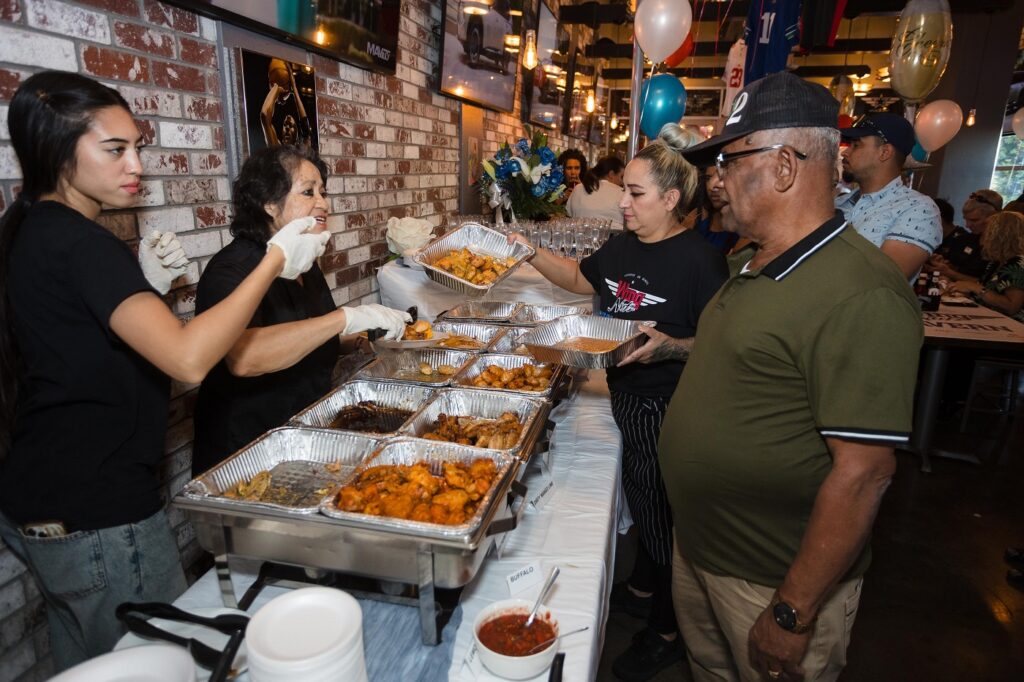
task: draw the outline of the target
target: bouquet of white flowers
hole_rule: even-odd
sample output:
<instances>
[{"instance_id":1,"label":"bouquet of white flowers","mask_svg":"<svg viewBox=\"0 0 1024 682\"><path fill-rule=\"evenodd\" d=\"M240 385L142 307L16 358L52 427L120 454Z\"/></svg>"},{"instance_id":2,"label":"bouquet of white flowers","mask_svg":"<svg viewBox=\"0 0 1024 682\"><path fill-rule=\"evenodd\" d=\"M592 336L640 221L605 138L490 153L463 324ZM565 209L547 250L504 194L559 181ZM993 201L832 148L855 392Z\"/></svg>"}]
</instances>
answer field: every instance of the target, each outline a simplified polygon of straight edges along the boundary
<instances>
[{"instance_id":1,"label":"bouquet of white flowers","mask_svg":"<svg viewBox=\"0 0 1024 682\"><path fill-rule=\"evenodd\" d=\"M401 256L409 252L417 250L428 244L432 237L433 225L428 221L411 217L396 218L392 217L387 221L386 238L390 251L395 254Z\"/></svg>"}]
</instances>

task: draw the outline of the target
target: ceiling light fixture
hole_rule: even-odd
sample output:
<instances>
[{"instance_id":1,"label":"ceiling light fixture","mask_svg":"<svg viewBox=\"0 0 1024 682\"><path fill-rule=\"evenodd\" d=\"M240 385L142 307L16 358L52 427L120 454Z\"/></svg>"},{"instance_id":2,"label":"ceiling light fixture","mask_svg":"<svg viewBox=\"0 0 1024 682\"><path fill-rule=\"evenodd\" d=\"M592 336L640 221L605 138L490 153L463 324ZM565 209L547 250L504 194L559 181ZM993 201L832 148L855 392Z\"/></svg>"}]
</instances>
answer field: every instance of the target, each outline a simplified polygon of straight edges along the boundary
<instances>
[{"instance_id":1,"label":"ceiling light fixture","mask_svg":"<svg viewBox=\"0 0 1024 682\"><path fill-rule=\"evenodd\" d=\"M537 53L536 34L535 30L527 30L525 38L525 44L523 50L523 57L522 64L524 68L531 70L535 68L539 62Z\"/></svg>"}]
</instances>

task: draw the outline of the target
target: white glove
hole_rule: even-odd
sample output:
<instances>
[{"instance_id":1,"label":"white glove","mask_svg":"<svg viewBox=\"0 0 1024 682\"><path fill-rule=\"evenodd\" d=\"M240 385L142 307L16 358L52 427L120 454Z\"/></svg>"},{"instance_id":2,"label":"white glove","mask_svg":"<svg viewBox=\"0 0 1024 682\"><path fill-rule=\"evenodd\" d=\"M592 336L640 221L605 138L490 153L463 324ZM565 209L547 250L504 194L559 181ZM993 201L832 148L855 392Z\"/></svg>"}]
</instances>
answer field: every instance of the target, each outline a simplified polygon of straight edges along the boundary
<instances>
[{"instance_id":1,"label":"white glove","mask_svg":"<svg viewBox=\"0 0 1024 682\"><path fill-rule=\"evenodd\" d=\"M399 340L404 334L406 324L412 323L412 317L408 312L392 309L379 304L369 304L356 307L342 307L346 317L346 325L341 334L347 334L379 328L386 330L385 339Z\"/></svg>"},{"instance_id":2,"label":"white glove","mask_svg":"<svg viewBox=\"0 0 1024 682\"><path fill-rule=\"evenodd\" d=\"M270 238L267 245L268 253L272 246L276 246L283 252L285 259L285 264L280 277L293 280L311 268L315 260L325 252L327 242L331 239L331 232L326 230L315 234L305 232L316 224L315 218L310 216L291 221Z\"/></svg>"},{"instance_id":3,"label":"white glove","mask_svg":"<svg viewBox=\"0 0 1024 682\"><path fill-rule=\"evenodd\" d=\"M139 258L140 266L146 279L162 296L170 290L173 280L187 272L189 261L175 233L153 231L139 242Z\"/></svg>"}]
</instances>

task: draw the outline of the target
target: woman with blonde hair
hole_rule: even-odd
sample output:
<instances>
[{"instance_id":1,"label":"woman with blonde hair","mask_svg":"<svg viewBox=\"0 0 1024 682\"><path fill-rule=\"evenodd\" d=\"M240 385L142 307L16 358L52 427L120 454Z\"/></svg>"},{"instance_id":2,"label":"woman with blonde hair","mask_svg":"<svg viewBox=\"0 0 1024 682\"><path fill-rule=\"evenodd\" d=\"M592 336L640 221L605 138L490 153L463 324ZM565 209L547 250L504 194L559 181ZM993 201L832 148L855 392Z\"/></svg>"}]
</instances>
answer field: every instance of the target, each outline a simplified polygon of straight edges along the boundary
<instances>
[{"instance_id":1,"label":"woman with blonde hair","mask_svg":"<svg viewBox=\"0 0 1024 682\"><path fill-rule=\"evenodd\" d=\"M611 607L648 620L646 628L634 636L632 646L614 662L613 670L621 679L647 679L682 657L685 651L678 633L671 597L672 517L657 458L657 444L665 411L684 367L700 313L728 276L725 258L695 231L682 227L697 188L698 170L682 158L681 152L696 141L693 136L676 124L670 124L626 166L621 202L625 231L612 237L599 250L579 263L539 249L532 263L552 283L579 294L599 294L601 316L652 321L657 327L644 327L648 342L607 372L613 415L623 437L622 477L624 491L639 537L636 563L628 583L614 586Z\"/></svg>"},{"instance_id":2,"label":"woman with blonde hair","mask_svg":"<svg viewBox=\"0 0 1024 682\"><path fill-rule=\"evenodd\" d=\"M1024 323L1024 214L1012 211L1003 211L988 218L981 241L983 255L990 263L980 279L964 279L950 284L949 291L970 294L980 303Z\"/></svg>"}]
</instances>

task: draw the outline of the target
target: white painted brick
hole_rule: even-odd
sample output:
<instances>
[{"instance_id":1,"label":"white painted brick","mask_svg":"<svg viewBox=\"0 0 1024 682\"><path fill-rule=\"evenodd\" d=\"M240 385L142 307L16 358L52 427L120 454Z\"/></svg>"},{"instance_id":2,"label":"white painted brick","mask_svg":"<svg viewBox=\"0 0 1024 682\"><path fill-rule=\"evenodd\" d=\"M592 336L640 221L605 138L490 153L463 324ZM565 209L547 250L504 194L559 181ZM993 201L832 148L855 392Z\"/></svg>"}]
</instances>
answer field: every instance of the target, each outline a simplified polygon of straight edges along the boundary
<instances>
[{"instance_id":1,"label":"white painted brick","mask_svg":"<svg viewBox=\"0 0 1024 682\"><path fill-rule=\"evenodd\" d=\"M190 258L195 258L212 255L219 251L222 247L219 231L201 231L193 234L184 234L179 237L186 255Z\"/></svg>"},{"instance_id":2,"label":"white painted brick","mask_svg":"<svg viewBox=\"0 0 1024 682\"><path fill-rule=\"evenodd\" d=\"M165 200L164 191L162 182L158 181L142 181L140 184L140 190L136 200L136 205L140 207L165 205Z\"/></svg>"},{"instance_id":3,"label":"white painted brick","mask_svg":"<svg viewBox=\"0 0 1024 682\"><path fill-rule=\"evenodd\" d=\"M223 175L227 173L228 169L225 152L218 152L206 151L204 152L194 152L190 154L190 172L195 175Z\"/></svg>"},{"instance_id":4,"label":"white painted brick","mask_svg":"<svg viewBox=\"0 0 1024 682\"><path fill-rule=\"evenodd\" d=\"M350 231L346 232L342 232L334 236L334 247L336 251L341 251L353 248L359 245L359 235L358 231Z\"/></svg>"},{"instance_id":5,"label":"white painted brick","mask_svg":"<svg viewBox=\"0 0 1024 682\"><path fill-rule=\"evenodd\" d=\"M347 287L340 287L342 288L333 289L331 293L335 306L338 307L347 304L350 300Z\"/></svg>"},{"instance_id":6,"label":"white painted brick","mask_svg":"<svg viewBox=\"0 0 1024 682\"><path fill-rule=\"evenodd\" d=\"M328 231L334 233L338 233L343 231L345 227L345 216L336 214L328 215L326 223Z\"/></svg>"},{"instance_id":7,"label":"white painted brick","mask_svg":"<svg viewBox=\"0 0 1024 682\"><path fill-rule=\"evenodd\" d=\"M138 211L139 232L141 236L155 230L161 232L173 231L174 233L192 231L195 227L194 214L192 208L170 208L166 209Z\"/></svg>"},{"instance_id":8,"label":"white painted brick","mask_svg":"<svg viewBox=\"0 0 1024 682\"><path fill-rule=\"evenodd\" d=\"M329 96L344 99L352 99L352 91L351 84L347 82L337 80L329 77L326 81L326 90L325 94Z\"/></svg>"},{"instance_id":9,"label":"white painted brick","mask_svg":"<svg viewBox=\"0 0 1024 682\"><path fill-rule=\"evenodd\" d=\"M199 17L200 27L200 31L203 38L209 41L215 42L217 38L217 23L215 20L204 17Z\"/></svg>"},{"instance_id":10,"label":"white painted brick","mask_svg":"<svg viewBox=\"0 0 1024 682\"><path fill-rule=\"evenodd\" d=\"M419 147L410 145L404 146L403 154L404 158L409 159L419 159Z\"/></svg>"},{"instance_id":11,"label":"white painted brick","mask_svg":"<svg viewBox=\"0 0 1024 682\"><path fill-rule=\"evenodd\" d=\"M372 158L384 158L386 155L386 146L382 143L366 143L366 156ZM358 167L358 161L357 163L357 169Z\"/></svg>"},{"instance_id":12,"label":"white painted brick","mask_svg":"<svg viewBox=\"0 0 1024 682\"><path fill-rule=\"evenodd\" d=\"M415 145L423 146L427 144L426 133L421 131L414 131L410 133L410 142Z\"/></svg>"},{"instance_id":13,"label":"white painted brick","mask_svg":"<svg viewBox=\"0 0 1024 682\"><path fill-rule=\"evenodd\" d=\"M0 24L0 62L7 62L20 65L71 71L78 71L75 46L72 41L34 32L19 29Z\"/></svg>"},{"instance_id":14,"label":"white painted brick","mask_svg":"<svg viewBox=\"0 0 1024 682\"><path fill-rule=\"evenodd\" d=\"M10 139L9 135L9 131L7 123L9 105L0 105L0 140L6 140Z\"/></svg>"},{"instance_id":15,"label":"white painted brick","mask_svg":"<svg viewBox=\"0 0 1024 682\"><path fill-rule=\"evenodd\" d=\"M223 201L230 201L232 198L230 183L226 177L220 177L216 179L218 198Z\"/></svg>"},{"instance_id":16,"label":"white painted brick","mask_svg":"<svg viewBox=\"0 0 1024 682\"><path fill-rule=\"evenodd\" d=\"M365 178L346 178L344 182L344 191L347 193L367 192L367 182Z\"/></svg>"},{"instance_id":17,"label":"white painted brick","mask_svg":"<svg viewBox=\"0 0 1024 682\"><path fill-rule=\"evenodd\" d=\"M388 125L400 127L404 125L404 114L401 112L393 110L387 110L385 113L385 121Z\"/></svg>"},{"instance_id":18,"label":"white painted brick","mask_svg":"<svg viewBox=\"0 0 1024 682\"><path fill-rule=\"evenodd\" d=\"M168 91L147 89L120 84L114 86L129 103L132 112L136 115L150 115L173 118L181 118L181 96L177 93Z\"/></svg>"},{"instance_id":19,"label":"white painted brick","mask_svg":"<svg viewBox=\"0 0 1024 682\"><path fill-rule=\"evenodd\" d=\"M330 176L327 180L325 188L327 193L332 195L341 194L344 190L344 178L337 176Z\"/></svg>"},{"instance_id":20,"label":"white painted brick","mask_svg":"<svg viewBox=\"0 0 1024 682\"><path fill-rule=\"evenodd\" d=\"M55 34L106 44L111 42L108 18L103 14L91 11L54 0L29 0L26 7L28 23L31 27L43 29Z\"/></svg>"},{"instance_id":21,"label":"white painted brick","mask_svg":"<svg viewBox=\"0 0 1024 682\"><path fill-rule=\"evenodd\" d=\"M354 298L365 296L372 292L372 278L363 279L353 283L349 286L349 297Z\"/></svg>"},{"instance_id":22,"label":"white painted brick","mask_svg":"<svg viewBox=\"0 0 1024 682\"><path fill-rule=\"evenodd\" d=\"M375 130L375 136L378 141L383 142L394 142L396 138L396 131L394 128L380 125Z\"/></svg>"},{"instance_id":23,"label":"white painted brick","mask_svg":"<svg viewBox=\"0 0 1024 682\"><path fill-rule=\"evenodd\" d=\"M402 82L402 94L405 96L415 100L418 99L419 93L419 88L415 85L411 83L407 82Z\"/></svg>"},{"instance_id":24,"label":"white painted brick","mask_svg":"<svg viewBox=\"0 0 1024 682\"><path fill-rule=\"evenodd\" d=\"M356 159L356 172L361 175L375 175L377 172L377 162L369 159Z\"/></svg>"},{"instance_id":25,"label":"white painted brick","mask_svg":"<svg viewBox=\"0 0 1024 682\"><path fill-rule=\"evenodd\" d=\"M13 148L8 145L0 147L0 179L21 179L21 174L20 166Z\"/></svg>"},{"instance_id":26,"label":"white painted brick","mask_svg":"<svg viewBox=\"0 0 1024 682\"><path fill-rule=\"evenodd\" d=\"M172 148L199 148L208 149L213 147L213 138L210 126L198 124L187 124L168 122L160 122L159 126L161 146Z\"/></svg>"},{"instance_id":27,"label":"white painted brick","mask_svg":"<svg viewBox=\"0 0 1024 682\"><path fill-rule=\"evenodd\" d=\"M352 265L364 262L369 260L371 253L369 245L365 245L352 249L348 252L349 260L349 264Z\"/></svg>"},{"instance_id":28,"label":"white painted brick","mask_svg":"<svg viewBox=\"0 0 1024 682\"><path fill-rule=\"evenodd\" d=\"M354 84L364 84L364 73L362 69L346 64L339 64L339 76L342 81Z\"/></svg>"},{"instance_id":29,"label":"white painted brick","mask_svg":"<svg viewBox=\"0 0 1024 682\"><path fill-rule=\"evenodd\" d=\"M324 156L341 156L343 153L343 144L341 139L333 137L327 137L321 134L320 138L321 154Z\"/></svg>"}]
</instances>

